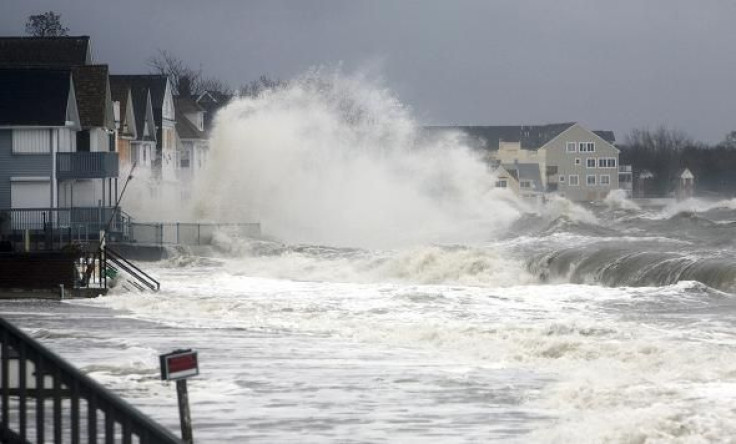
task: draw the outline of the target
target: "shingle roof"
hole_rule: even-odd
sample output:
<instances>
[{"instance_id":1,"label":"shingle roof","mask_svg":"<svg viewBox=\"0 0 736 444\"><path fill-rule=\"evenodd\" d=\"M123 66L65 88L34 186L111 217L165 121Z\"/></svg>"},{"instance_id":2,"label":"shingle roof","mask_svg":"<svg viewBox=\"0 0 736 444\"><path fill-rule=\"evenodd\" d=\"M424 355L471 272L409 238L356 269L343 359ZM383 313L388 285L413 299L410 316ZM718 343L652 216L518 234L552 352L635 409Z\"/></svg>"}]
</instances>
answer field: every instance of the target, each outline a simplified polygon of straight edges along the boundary
<instances>
[{"instance_id":1,"label":"shingle roof","mask_svg":"<svg viewBox=\"0 0 736 444\"><path fill-rule=\"evenodd\" d=\"M71 73L69 69L6 69L0 68L0 125L45 126L64 126L66 122Z\"/></svg>"},{"instance_id":2,"label":"shingle roof","mask_svg":"<svg viewBox=\"0 0 736 444\"><path fill-rule=\"evenodd\" d=\"M207 137L205 133L201 131L195 126L185 117L179 117L176 122L176 130L178 134L181 139L206 139Z\"/></svg>"},{"instance_id":3,"label":"shingle roof","mask_svg":"<svg viewBox=\"0 0 736 444\"><path fill-rule=\"evenodd\" d=\"M89 36L76 36L74 37L0 37L0 65L28 65L61 66L83 65L88 63L89 45Z\"/></svg>"},{"instance_id":4,"label":"shingle roof","mask_svg":"<svg viewBox=\"0 0 736 444\"><path fill-rule=\"evenodd\" d=\"M186 97L176 96L175 99L175 108L177 114L182 113L186 113L203 112L206 110L195 101L195 100L190 97Z\"/></svg>"},{"instance_id":5,"label":"shingle roof","mask_svg":"<svg viewBox=\"0 0 736 444\"><path fill-rule=\"evenodd\" d=\"M613 131L604 130L595 130L593 132L607 142L611 144L615 144L615 136Z\"/></svg>"},{"instance_id":6,"label":"shingle roof","mask_svg":"<svg viewBox=\"0 0 736 444\"><path fill-rule=\"evenodd\" d=\"M161 109L163 105L163 96L165 92L166 76L135 75L110 75L111 88L114 84L116 88L125 87L130 87L133 102L133 106L136 122L136 128L138 140L144 140L144 128L146 116L147 98L152 84L160 90L158 110L153 102L153 94L151 91L152 101L152 105L154 109L154 118L157 126L161 127ZM151 133L148 140L153 140L156 133L155 128L150 128ZM161 88L161 78L163 78L163 88Z\"/></svg>"},{"instance_id":7,"label":"shingle roof","mask_svg":"<svg viewBox=\"0 0 736 444\"><path fill-rule=\"evenodd\" d=\"M135 110L134 113L134 121L132 122L127 121L127 112L128 100L131 94L130 86L119 81L114 83L111 80L110 84L111 96L111 100L119 103L119 115L120 127L118 128L121 134L129 137L136 133L137 135L137 124L135 120ZM131 97L131 108L133 105ZM126 127L129 131L124 131Z\"/></svg>"},{"instance_id":8,"label":"shingle roof","mask_svg":"<svg viewBox=\"0 0 736 444\"><path fill-rule=\"evenodd\" d=\"M163 102L166 88L167 77L163 75L116 75L114 76L117 80L125 82L132 87L143 87L148 88L151 92L151 96L153 108L160 111L163 106Z\"/></svg>"},{"instance_id":9,"label":"shingle roof","mask_svg":"<svg viewBox=\"0 0 736 444\"><path fill-rule=\"evenodd\" d=\"M500 142L520 142L521 148L531 150L540 148L575 124L574 122L553 124L522 126L431 126L426 128L429 132L449 130L460 130L470 137L470 144L475 148L480 148L490 150L498 150ZM609 143L614 144L615 139L613 131L592 131L597 135Z\"/></svg>"},{"instance_id":10,"label":"shingle roof","mask_svg":"<svg viewBox=\"0 0 736 444\"><path fill-rule=\"evenodd\" d=\"M143 139L143 124L144 120L139 120L138 116L139 112L136 96L139 98L145 98L147 91L150 93L156 129L151 129L151 132L155 134L157 138L157 144L160 150L162 141L161 133L163 126L162 112L167 82L167 77L163 75L117 75L111 76L122 82L126 82L130 86L134 96L134 111L136 114L137 128L139 139ZM143 119L145 119L145 100L142 107Z\"/></svg>"},{"instance_id":11,"label":"shingle roof","mask_svg":"<svg viewBox=\"0 0 736 444\"><path fill-rule=\"evenodd\" d=\"M81 125L83 128L96 127L106 127L111 123L108 114L107 90L108 86L108 69L107 65L87 65L83 66L76 66L72 68L74 83Z\"/></svg>"},{"instance_id":12,"label":"shingle roof","mask_svg":"<svg viewBox=\"0 0 736 444\"><path fill-rule=\"evenodd\" d=\"M116 102L120 102L121 118L123 113L127 106L128 95L130 90L130 86L122 82L113 82L111 78L110 84L111 94L111 99Z\"/></svg>"},{"instance_id":13,"label":"shingle roof","mask_svg":"<svg viewBox=\"0 0 736 444\"><path fill-rule=\"evenodd\" d=\"M199 130L197 126L192 123L186 116L186 114L195 113L205 113L204 109L195 101L189 97L175 97L175 108L177 119L176 128L180 138L185 139L206 139L207 137L205 132Z\"/></svg>"}]
</instances>

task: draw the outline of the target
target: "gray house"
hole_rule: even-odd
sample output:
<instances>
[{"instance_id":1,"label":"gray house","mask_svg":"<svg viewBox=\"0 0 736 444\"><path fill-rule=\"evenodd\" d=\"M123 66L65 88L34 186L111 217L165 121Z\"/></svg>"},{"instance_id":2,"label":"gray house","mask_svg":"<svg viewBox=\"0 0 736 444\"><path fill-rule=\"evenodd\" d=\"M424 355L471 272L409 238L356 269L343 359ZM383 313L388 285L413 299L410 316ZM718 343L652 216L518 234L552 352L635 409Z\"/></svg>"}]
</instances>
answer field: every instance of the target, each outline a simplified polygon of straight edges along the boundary
<instances>
[{"instance_id":1,"label":"gray house","mask_svg":"<svg viewBox=\"0 0 736 444\"><path fill-rule=\"evenodd\" d=\"M88 232L104 228L102 220L106 218L115 199L110 182L118 177L117 153L108 151L86 152L78 150L78 136L83 130L83 121L73 68L36 67L20 68L0 68L0 212L3 223L0 227L3 232L27 229L40 229L48 223L52 226L69 230L81 223ZM90 228L89 222L96 222L95 228ZM93 118L91 114L85 118Z\"/></svg>"},{"instance_id":2,"label":"gray house","mask_svg":"<svg viewBox=\"0 0 736 444\"><path fill-rule=\"evenodd\" d=\"M58 184L59 174L57 153L73 153L76 148L76 134L81 128L74 85L70 69L30 69L0 69L0 208L54 208L58 206Z\"/></svg>"},{"instance_id":3,"label":"gray house","mask_svg":"<svg viewBox=\"0 0 736 444\"><path fill-rule=\"evenodd\" d=\"M604 199L612 189L619 189L619 151L614 145L615 139L612 131L591 131L576 123L563 123L531 126L480 126L430 127L430 131L447 130L459 130L465 133L470 146L486 153L488 161L508 167L515 164L524 165L537 165L543 188L547 193L555 193L574 201L596 201Z\"/></svg>"}]
</instances>

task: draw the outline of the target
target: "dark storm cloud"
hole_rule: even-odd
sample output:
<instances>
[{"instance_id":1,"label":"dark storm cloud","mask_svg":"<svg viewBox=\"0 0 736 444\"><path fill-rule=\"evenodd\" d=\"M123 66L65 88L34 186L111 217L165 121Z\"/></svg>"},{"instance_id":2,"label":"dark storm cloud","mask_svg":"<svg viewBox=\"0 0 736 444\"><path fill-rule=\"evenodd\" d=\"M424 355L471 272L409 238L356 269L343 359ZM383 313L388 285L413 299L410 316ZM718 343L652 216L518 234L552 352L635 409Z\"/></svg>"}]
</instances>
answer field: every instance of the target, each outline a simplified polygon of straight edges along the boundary
<instances>
[{"instance_id":1,"label":"dark storm cloud","mask_svg":"<svg viewBox=\"0 0 736 444\"><path fill-rule=\"evenodd\" d=\"M717 141L736 126L736 93L733 80L736 67L736 2L721 0L631 0L609 1L578 0L414 1L333 1L139 0L119 1L81 0L2 0L0 7L0 34L21 34L26 16L50 9L60 13L74 34L91 34L98 61L109 63L114 71L121 73L146 71L145 60L159 48L169 50L235 86L264 74L287 79L315 65L343 63L347 70L378 63L387 82L426 124L506 124L580 121L591 127L614 129L620 139L632 128L667 123L705 141Z\"/></svg>"}]
</instances>

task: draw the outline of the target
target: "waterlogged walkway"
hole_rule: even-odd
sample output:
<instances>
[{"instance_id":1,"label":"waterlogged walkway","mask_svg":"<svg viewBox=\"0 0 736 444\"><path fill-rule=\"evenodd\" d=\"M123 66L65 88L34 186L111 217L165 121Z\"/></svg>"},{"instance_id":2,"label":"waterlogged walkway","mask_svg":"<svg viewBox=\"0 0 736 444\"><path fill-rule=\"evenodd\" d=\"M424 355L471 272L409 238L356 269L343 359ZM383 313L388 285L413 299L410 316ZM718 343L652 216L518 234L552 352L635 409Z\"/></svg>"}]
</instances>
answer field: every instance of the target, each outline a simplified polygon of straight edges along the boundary
<instances>
[{"instance_id":1,"label":"waterlogged walkway","mask_svg":"<svg viewBox=\"0 0 736 444\"><path fill-rule=\"evenodd\" d=\"M298 442L302 443L417 442L475 442L496 440L525 442L525 434L544 425L549 419L542 414L522 407L521 403L533 397L546 382L533 374L452 364L416 349L384 348L322 336L298 335L284 331L268 332L243 329L181 328L127 318L124 312L52 301L0 301L0 310L3 315L149 415L179 434L174 386L159 381L158 354L182 347L191 347L199 350L201 375L189 381L196 441L201 442Z\"/></svg>"}]
</instances>

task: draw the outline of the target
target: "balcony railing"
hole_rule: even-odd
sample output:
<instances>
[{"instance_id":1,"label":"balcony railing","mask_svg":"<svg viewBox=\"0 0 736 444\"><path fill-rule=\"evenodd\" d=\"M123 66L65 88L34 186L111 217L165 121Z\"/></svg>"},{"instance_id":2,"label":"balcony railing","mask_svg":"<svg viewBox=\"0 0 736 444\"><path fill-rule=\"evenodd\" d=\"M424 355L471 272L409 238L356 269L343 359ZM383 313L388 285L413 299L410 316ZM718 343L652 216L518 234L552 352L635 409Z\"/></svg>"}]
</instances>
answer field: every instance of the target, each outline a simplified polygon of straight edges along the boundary
<instances>
[{"instance_id":1,"label":"balcony railing","mask_svg":"<svg viewBox=\"0 0 736 444\"><path fill-rule=\"evenodd\" d=\"M98 178L117 177L119 170L119 162L118 153L110 152L72 152L68 153L57 153L57 177L59 180L72 179L85 179Z\"/></svg>"}]
</instances>

